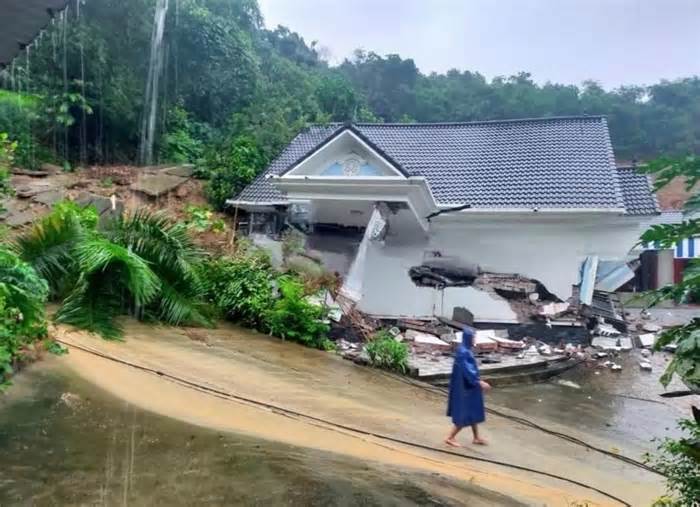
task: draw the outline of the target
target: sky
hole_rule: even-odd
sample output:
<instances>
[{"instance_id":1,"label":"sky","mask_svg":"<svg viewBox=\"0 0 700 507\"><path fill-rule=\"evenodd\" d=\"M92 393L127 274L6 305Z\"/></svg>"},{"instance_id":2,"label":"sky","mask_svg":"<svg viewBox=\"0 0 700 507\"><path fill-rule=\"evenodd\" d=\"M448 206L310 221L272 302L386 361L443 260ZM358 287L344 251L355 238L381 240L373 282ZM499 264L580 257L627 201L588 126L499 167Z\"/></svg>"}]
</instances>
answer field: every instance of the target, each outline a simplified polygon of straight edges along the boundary
<instances>
[{"instance_id":1,"label":"sky","mask_svg":"<svg viewBox=\"0 0 700 507\"><path fill-rule=\"evenodd\" d=\"M649 85L659 81L700 74L700 0L258 0L268 29L282 24L299 33L309 42L316 40L332 63L338 63L359 47L382 55L396 53L405 58L412 58L423 73L444 72L452 68L477 71L489 78L528 71L539 84L548 81L567 84L579 84L588 79L596 80L608 89L627 84Z\"/></svg>"}]
</instances>

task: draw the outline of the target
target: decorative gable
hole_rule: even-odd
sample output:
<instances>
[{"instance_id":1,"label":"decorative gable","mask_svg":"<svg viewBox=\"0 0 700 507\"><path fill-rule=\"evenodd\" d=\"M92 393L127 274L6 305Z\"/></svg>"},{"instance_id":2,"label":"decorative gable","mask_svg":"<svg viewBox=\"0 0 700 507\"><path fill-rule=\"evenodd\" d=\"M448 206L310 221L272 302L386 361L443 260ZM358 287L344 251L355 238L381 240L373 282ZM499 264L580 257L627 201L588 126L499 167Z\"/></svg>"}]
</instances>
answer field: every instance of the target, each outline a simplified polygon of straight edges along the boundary
<instances>
[{"instance_id":1,"label":"decorative gable","mask_svg":"<svg viewBox=\"0 0 700 507\"><path fill-rule=\"evenodd\" d=\"M383 175L377 167L371 164L365 159L355 153L349 153L334 162L321 172L321 176L344 176L348 177L359 176L381 176Z\"/></svg>"},{"instance_id":2,"label":"decorative gable","mask_svg":"<svg viewBox=\"0 0 700 507\"><path fill-rule=\"evenodd\" d=\"M340 132L295 163L280 177L284 178L297 177L314 177L352 178L356 177L383 178L397 178L405 179L405 175L395 165L361 137L351 130L347 129Z\"/></svg>"}]
</instances>

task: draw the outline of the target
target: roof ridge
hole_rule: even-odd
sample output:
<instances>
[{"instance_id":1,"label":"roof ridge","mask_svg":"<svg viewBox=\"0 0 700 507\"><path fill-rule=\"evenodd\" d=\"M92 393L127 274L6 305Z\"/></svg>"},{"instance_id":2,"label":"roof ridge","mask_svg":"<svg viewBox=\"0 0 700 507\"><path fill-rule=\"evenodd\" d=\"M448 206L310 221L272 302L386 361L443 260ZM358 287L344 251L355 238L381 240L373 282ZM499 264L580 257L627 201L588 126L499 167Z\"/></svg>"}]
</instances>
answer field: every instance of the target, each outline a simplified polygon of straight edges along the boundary
<instances>
[{"instance_id":1,"label":"roof ridge","mask_svg":"<svg viewBox=\"0 0 700 507\"><path fill-rule=\"evenodd\" d=\"M479 120L456 122L410 122L406 123L390 122L340 122L318 123L313 123L308 126L313 127L339 127L351 125L357 126L388 127L438 127L463 126L485 124L522 123L549 122L567 120L593 120L598 121L606 119L605 115L566 115L564 116L533 117L506 119Z\"/></svg>"}]
</instances>

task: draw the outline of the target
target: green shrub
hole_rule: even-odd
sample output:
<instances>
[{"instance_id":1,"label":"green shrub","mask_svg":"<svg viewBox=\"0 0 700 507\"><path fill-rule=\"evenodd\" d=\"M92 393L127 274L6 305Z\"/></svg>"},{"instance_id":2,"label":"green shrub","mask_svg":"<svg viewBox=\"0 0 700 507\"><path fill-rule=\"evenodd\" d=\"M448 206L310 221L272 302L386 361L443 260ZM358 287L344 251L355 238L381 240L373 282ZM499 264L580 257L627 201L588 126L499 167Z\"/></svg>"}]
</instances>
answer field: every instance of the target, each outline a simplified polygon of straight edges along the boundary
<instances>
[{"instance_id":1,"label":"green shrub","mask_svg":"<svg viewBox=\"0 0 700 507\"><path fill-rule=\"evenodd\" d=\"M700 450L698 446L700 442L700 422L691 420L681 420L678 425L687 435L679 440L667 438L660 442L657 455L647 455L645 460L667 477L666 487L669 495L661 498L654 504L661 506L692 506L700 497Z\"/></svg>"},{"instance_id":2,"label":"green shrub","mask_svg":"<svg viewBox=\"0 0 700 507\"><path fill-rule=\"evenodd\" d=\"M221 211L224 207L226 200L232 197L239 192L252 181L265 164L266 160L257 144L250 137L240 136L230 141L227 145L214 147L207 155L204 169L199 174L205 173L210 178L205 190L207 197L214 208Z\"/></svg>"},{"instance_id":3,"label":"green shrub","mask_svg":"<svg viewBox=\"0 0 700 507\"><path fill-rule=\"evenodd\" d=\"M10 141L7 133L0 132L0 198L6 195L11 195L12 191L12 187L10 185L10 171L12 167L14 159L14 154L18 143ZM2 207L0 203L0 211L2 211Z\"/></svg>"},{"instance_id":4,"label":"green shrub","mask_svg":"<svg viewBox=\"0 0 700 507\"><path fill-rule=\"evenodd\" d=\"M328 338L329 326L324 322L327 316L327 310L307 302L303 284L299 281L289 276L282 276L278 280L280 295L266 315L270 333L276 336L298 342L308 346L328 350L335 348Z\"/></svg>"},{"instance_id":5,"label":"green shrub","mask_svg":"<svg viewBox=\"0 0 700 507\"><path fill-rule=\"evenodd\" d=\"M48 294L48 288L46 283L31 266L21 260L14 254L4 248L0 247L0 387L6 384L7 379L12 373L12 365L16 358L20 355L22 347L42 337L46 334L44 307Z\"/></svg>"},{"instance_id":6,"label":"green shrub","mask_svg":"<svg viewBox=\"0 0 700 507\"><path fill-rule=\"evenodd\" d=\"M274 299L273 288L274 274L267 256L253 252L246 252L235 257L225 257L217 259L202 265L202 275L205 280L208 300L228 319L246 326L261 330L266 330L266 313L272 305Z\"/></svg>"},{"instance_id":7,"label":"green shrub","mask_svg":"<svg viewBox=\"0 0 700 507\"><path fill-rule=\"evenodd\" d=\"M366 345L365 349L372 365L378 367L405 373L408 367L408 347L402 342L397 341L387 331L383 330L375 334L372 340Z\"/></svg>"}]
</instances>

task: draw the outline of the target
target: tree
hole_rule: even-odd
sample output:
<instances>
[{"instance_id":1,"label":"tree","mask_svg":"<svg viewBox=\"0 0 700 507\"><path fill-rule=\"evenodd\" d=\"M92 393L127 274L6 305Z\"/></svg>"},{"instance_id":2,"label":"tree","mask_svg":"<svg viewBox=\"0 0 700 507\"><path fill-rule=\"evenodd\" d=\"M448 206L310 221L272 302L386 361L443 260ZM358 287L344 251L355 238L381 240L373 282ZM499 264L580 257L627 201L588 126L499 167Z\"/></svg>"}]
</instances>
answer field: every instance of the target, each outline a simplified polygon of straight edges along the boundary
<instances>
[{"instance_id":1,"label":"tree","mask_svg":"<svg viewBox=\"0 0 700 507\"><path fill-rule=\"evenodd\" d=\"M700 412L694 407L694 419L681 421L680 426L690 436L679 439L664 439L659 448L660 454L649 460L668 476L667 488L671 496L659 502L668 505L693 505L700 496ZM661 378L661 383L666 387L674 375L678 376L692 392L700 393L700 317L695 317L689 323L671 328L662 333L654 346L658 349L673 343L677 346L674 357ZM657 174L655 185L658 190L676 178L685 178L687 191L697 190L685 204L685 212L691 215L700 211L700 192L696 189L700 179L700 156L692 155L681 158L663 157L646 166L645 171ZM657 241L662 248L671 248L676 242L688 238L700 236L700 218L689 218L678 224L656 225L642 235L641 242ZM651 292L651 305L664 300L685 301L689 296L700 294L700 260L694 258L686 270L681 282Z\"/></svg>"}]
</instances>

